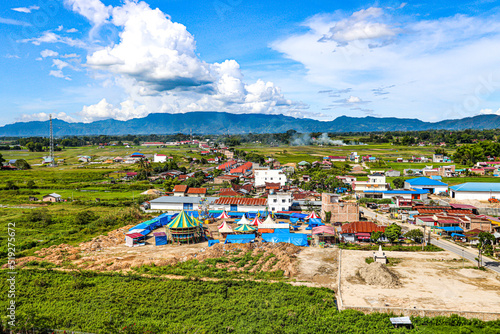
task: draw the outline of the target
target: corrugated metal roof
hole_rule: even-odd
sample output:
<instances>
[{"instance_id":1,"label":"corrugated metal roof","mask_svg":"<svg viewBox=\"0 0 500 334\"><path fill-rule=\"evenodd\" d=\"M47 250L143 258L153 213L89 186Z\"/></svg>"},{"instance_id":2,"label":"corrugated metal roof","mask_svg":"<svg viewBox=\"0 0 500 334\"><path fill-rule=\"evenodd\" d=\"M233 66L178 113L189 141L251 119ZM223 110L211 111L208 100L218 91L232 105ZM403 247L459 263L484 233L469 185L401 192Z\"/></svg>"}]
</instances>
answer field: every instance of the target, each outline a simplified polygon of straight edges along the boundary
<instances>
[{"instance_id":1,"label":"corrugated metal roof","mask_svg":"<svg viewBox=\"0 0 500 334\"><path fill-rule=\"evenodd\" d=\"M214 202L216 203L215 204L241 205L262 206L268 205L267 204L267 198L237 198L223 197L225 198L220 198Z\"/></svg>"},{"instance_id":2,"label":"corrugated metal roof","mask_svg":"<svg viewBox=\"0 0 500 334\"><path fill-rule=\"evenodd\" d=\"M424 177L420 177L418 178L405 180L407 183L413 186L447 186L447 184L439 181Z\"/></svg>"},{"instance_id":3,"label":"corrugated metal roof","mask_svg":"<svg viewBox=\"0 0 500 334\"><path fill-rule=\"evenodd\" d=\"M376 231L385 232L385 226L379 226L372 222L358 221L359 222L354 222L343 225L342 226L342 233L370 233Z\"/></svg>"},{"instance_id":4,"label":"corrugated metal roof","mask_svg":"<svg viewBox=\"0 0 500 334\"><path fill-rule=\"evenodd\" d=\"M451 190L458 191L479 192L490 192L488 191L496 192L500 192L500 181L499 183L479 182L469 182L467 183L461 184L450 187Z\"/></svg>"}]
</instances>

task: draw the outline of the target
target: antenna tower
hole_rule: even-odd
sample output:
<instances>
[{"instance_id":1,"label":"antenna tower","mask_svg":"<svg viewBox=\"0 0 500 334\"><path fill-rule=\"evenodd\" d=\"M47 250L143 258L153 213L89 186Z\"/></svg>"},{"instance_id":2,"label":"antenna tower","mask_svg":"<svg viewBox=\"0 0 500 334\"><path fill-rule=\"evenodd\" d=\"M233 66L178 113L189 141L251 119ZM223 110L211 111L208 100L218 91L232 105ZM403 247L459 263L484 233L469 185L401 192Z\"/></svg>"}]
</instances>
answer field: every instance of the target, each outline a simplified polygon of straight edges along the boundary
<instances>
[{"instance_id":1,"label":"antenna tower","mask_svg":"<svg viewBox=\"0 0 500 334\"><path fill-rule=\"evenodd\" d=\"M54 167L56 166L55 162L54 153L54 146L53 131L52 116L50 113L49 117L50 123L50 160L51 160L50 164L53 168Z\"/></svg>"}]
</instances>

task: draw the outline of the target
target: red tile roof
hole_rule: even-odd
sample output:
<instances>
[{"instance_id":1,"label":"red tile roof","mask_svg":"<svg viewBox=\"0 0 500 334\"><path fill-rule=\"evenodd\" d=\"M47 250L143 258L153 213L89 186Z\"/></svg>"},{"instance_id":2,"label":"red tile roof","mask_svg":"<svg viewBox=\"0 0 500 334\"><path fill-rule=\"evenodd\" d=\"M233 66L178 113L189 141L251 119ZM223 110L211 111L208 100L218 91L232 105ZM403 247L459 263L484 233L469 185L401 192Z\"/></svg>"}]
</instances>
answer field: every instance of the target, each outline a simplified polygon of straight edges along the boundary
<instances>
[{"instance_id":1,"label":"red tile roof","mask_svg":"<svg viewBox=\"0 0 500 334\"><path fill-rule=\"evenodd\" d=\"M221 170L225 170L225 169L230 167L234 165L235 163L236 165L236 161L235 160L231 160L226 162L225 163L218 166L217 169Z\"/></svg>"},{"instance_id":2,"label":"red tile roof","mask_svg":"<svg viewBox=\"0 0 500 334\"><path fill-rule=\"evenodd\" d=\"M236 168L230 170L230 173L240 173L242 174L249 170L253 167L253 164L250 162L246 162L246 163Z\"/></svg>"},{"instance_id":3,"label":"red tile roof","mask_svg":"<svg viewBox=\"0 0 500 334\"><path fill-rule=\"evenodd\" d=\"M188 187L187 185L176 185L173 190L173 192L180 192L185 193Z\"/></svg>"},{"instance_id":4,"label":"red tile roof","mask_svg":"<svg viewBox=\"0 0 500 334\"><path fill-rule=\"evenodd\" d=\"M187 194L205 194L207 193L207 189L205 188L189 188L187 192Z\"/></svg>"},{"instance_id":5,"label":"red tile roof","mask_svg":"<svg viewBox=\"0 0 500 334\"><path fill-rule=\"evenodd\" d=\"M266 182L265 185L266 189L269 190L279 190L281 188L281 184L279 183L270 183Z\"/></svg>"},{"instance_id":6,"label":"red tile roof","mask_svg":"<svg viewBox=\"0 0 500 334\"><path fill-rule=\"evenodd\" d=\"M267 198L237 198L226 197L222 198L218 198L214 203L217 204L242 205L259 206L263 206L267 205Z\"/></svg>"},{"instance_id":7,"label":"red tile roof","mask_svg":"<svg viewBox=\"0 0 500 334\"><path fill-rule=\"evenodd\" d=\"M356 222L354 222L342 225L342 233L370 233L376 231L385 232L385 226L379 226L372 222L360 221Z\"/></svg>"}]
</instances>

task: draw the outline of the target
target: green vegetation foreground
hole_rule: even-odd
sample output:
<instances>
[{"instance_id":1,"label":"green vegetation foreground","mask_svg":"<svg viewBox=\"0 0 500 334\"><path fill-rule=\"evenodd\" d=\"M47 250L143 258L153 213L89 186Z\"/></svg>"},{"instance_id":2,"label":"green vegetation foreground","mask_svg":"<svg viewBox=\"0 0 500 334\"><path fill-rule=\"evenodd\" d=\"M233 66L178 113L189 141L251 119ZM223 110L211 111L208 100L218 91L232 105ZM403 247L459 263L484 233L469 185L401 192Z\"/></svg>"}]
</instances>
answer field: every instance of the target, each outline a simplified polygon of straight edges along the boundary
<instances>
[{"instance_id":1,"label":"green vegetation foreground","mask_svg":"<svg viewBox=\"0 0 500 334\"><path fill-rule=\"evenodd\" d=\"M25 270L19 270L16 283L17 332L34 327L39 328L74 330L97 333L310 333L401 333L405 330L393 329L386 314L365 315L356 311L337 312L333 291L325 288L300 287L282 283L268 283L245 281L221 281L175 280L143 277L135 275L104 274L92 272L68 272ZM409 332L430 333L500 333L500 321L484 322L456 317L439 317L434 319L414 318L418 328ZM7 291L7 270L0 272L0 290ZM0 307L5 311L8 301L4 297L0 301ZM2 325L5 329L6 318L3 314Z\"/></svg>"}]
</instances>

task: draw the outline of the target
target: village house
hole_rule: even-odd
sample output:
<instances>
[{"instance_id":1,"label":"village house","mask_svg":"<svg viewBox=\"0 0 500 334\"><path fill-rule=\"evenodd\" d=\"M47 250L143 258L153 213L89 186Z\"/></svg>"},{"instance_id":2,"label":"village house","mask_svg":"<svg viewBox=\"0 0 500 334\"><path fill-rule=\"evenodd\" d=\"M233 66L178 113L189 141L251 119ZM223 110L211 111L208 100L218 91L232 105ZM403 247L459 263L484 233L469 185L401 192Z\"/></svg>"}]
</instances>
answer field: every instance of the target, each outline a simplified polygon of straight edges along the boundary
<instances>
[{"instance_id":1,"label":"village house","mask_svg":"<svg viewBox=\"0 0 500 334\"><path fill-rule=\"evenodd\" d=\"M236 211L242 212L259 211L265 211L267 207L267 198L252 198L230 197L221 197L214 201L213 206L215 210Z\"/></svg>"},{"instance_id":2,"label":"village house","mask_svg":"<svg viewBox=\"0 0 500 334\"><path fill-rule=\"evenodd\" d=\"M193 188L189 187L186 193L186 196L191 197L205 197L207 193L207 189L205 188Z\"/></svg>"},{"instance_id":3,"label":"village house","mask_svg":"<svg viewBox=\"0 0 500 334\"><path fill-rule=\"evenodd\" d=\"M275 192L273 193L269 193L268 198L268 202L269 210L273 212L284 211L290 211L292 206L293 201L293 197L291 193L285 192Z\"/></svg>"},{"instance_id":4,"label":"village house","mask_svg":"<svg viewBox=\"0 0 500 334\"><path fill-rule=\"evenodd\" d=\"M283 172L283 171L278 169L278 170L265 169L263 170L256 170L254 171L255 181L255 187L264 186L266 182L271 182L275 183L276 182L280 183L281 187L285 185L287 181L287 177Z\"/></svg>"},{"instance_id":5,"label":"village house","mask_svg":"<svg viewBox=\"0 0 500 334\"><path fill-rule=\"evenodd\" d=\"M56 193L52 193L44 196L43 195L42 201L47 202L61 202L62 200L62 196Z\"/></svg>"},{"instance_id":6,"label":"village house","mask_svg":"<svg viewBox=\"0 0 500 334\"><path fill-rule=\"evenodd\" d=\"M358 221L342 225L340 234L342 242L348 242L371 241L371 233L376 232L380 232L384 233L386 227L377 225L375 223L366 221Z\"/></svg>"},{"instance_id":7,"label":"village house","mask_svg":"<svg viewBox=\"0 0 500 334\"><path fill-rule=\"evenodd\" d=\"M213 179L214 184L224 184L222 183L227 182L231 183L234 180L239 178L238 176L232 175L220 175L222 176L218 176Z\"/></svg>"},{"instance_id":8,"label":"village house","mask_svg":"<svg viewBox=\"0 0 500 334\"><path fill-rule=\"evenodd\" d=\"M390 189L390 185L386 182L386 178L384 174L378 173L374 173L370 175L368 175L369 180L367 181L355 181L352 186L354 191L357 192L363 192L371 190L386 190Z\"/></svg>"},{"instance_id":9,"label":"village house","mask_svg":"<svg viewBox=\"0 0 500 334\"><path fill-rule=\"evenodd\" d=\"M187 185L175 185L175 187L173 189L173 196L182 196L180 197L186 196L186 192L188 187Z\"/></svg>"},{"instance_id":10,"label":"village house","mask_svg":"<svg viewBox=\"0 0 500 334\"><path fill-rule=\"evenodd\" d=\"M153 161L153 162L158 163L165 163L167 160L167 155L163 154L154 154Z\"/></svg>"},{"instance_id":11,"label":"village house","mask_svg":"<svg viewBox=\"0 0 500 334\"><path fill-rule=\"evenodd\" d=\"M486 201L493 197L500 200L500 183L476 182L469 182L450 187L450 197L459 200L471 200L473 199L482 201Z\"/></svg>"},{"instance_id":12,"label":"village house","mask_svg":"<svg viewBox=\"0 0 500 334\"><path fill-rule=\"evenodd\" d=\"M417 178L405 180L404 189L411 190L409 189L416 190L418 189L423 190L427 190L430 194L434 194L445 193L448 191L448 185L440 181L424 177Z\"/></svg>"}]
</instances>

